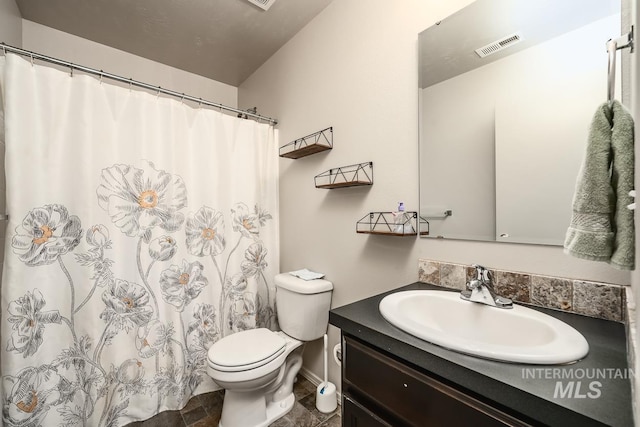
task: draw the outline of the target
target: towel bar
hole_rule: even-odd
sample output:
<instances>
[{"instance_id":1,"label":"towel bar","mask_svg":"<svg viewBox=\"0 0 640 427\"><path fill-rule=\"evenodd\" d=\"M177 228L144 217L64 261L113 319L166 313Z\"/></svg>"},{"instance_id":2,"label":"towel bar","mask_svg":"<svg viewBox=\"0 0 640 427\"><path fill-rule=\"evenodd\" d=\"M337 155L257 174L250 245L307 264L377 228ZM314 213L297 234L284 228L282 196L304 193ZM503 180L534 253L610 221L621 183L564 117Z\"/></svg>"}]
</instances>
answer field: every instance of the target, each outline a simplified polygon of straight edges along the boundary
<instances>
[{"instance_id":1,"label":"towel bar","mask_svg":"<svg viewBox=\"0 0 640 427\"><path fill-rule=\"evenodd\" d=\"M615 93L615 78L616 56L617 49L630 48L630 52L633 52L633 38L634 28L632 25L631 31L615 39L608 40L606 44L608 55L608 79L607 98L609 102L613 101Z\"/></svg>"}]
</instances>

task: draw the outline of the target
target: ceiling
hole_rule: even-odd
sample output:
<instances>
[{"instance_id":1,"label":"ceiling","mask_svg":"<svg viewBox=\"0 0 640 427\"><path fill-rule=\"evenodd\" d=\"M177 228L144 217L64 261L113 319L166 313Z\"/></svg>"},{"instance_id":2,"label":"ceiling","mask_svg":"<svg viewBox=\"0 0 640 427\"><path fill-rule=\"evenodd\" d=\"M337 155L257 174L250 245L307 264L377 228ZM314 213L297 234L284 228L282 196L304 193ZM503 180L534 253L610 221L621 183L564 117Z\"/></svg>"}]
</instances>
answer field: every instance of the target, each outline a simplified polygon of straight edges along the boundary
<instances>
[{"instance_id":1,"label":"ceiling","mask_svg":"<svg viewBox=\"0 0 640 427\"><path fill-rule=\"evenodd\" d=\"M50 27L152 60L210 78L237 87L281 47L328 5L333 0L276 0L267 12L245 0L16 0L23 18Z\"/></svg>"},{"instance_id":2,"label":"ceiling","mask_svg":"<svg viewBox=\"0 0 640 427\"><path fill-rule=\"evenodd\" d=\"M420 87L424 88L480 67L527 48L611 15L620 13L620 0L543 0L525 1L503 0L477 0L468 6L419 34L420 74ZM525 40L508 48L480 59L475 50L518 31L520 32ZM602 40L602 47L604 53L606 40ZM616 38L619 34L611 34L612 38Z\"/></svg>"}]
</instances>

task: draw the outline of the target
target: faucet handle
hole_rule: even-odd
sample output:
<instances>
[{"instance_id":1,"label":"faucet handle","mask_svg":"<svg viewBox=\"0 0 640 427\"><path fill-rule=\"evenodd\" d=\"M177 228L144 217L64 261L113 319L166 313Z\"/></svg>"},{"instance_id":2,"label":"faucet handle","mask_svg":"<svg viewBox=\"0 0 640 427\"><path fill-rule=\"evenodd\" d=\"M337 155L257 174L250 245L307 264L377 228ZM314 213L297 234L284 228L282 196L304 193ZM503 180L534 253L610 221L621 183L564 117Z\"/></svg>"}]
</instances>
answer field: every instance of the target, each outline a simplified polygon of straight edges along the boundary
<instances>
[{"instance_id":1,"label":"faucet handle","mask_svg":"<svg viewBox=\"0 0 640 427\"><path fill-rule=\"evenodd\" d=\"M472 267L476 269L476 279L482 281L484 281L486 276L485 272L489 270L484 267L484 266L477 264L472 264Z\"/></svg>"},{"instance_id":2,"label":"faucet handle","mask_svg":"<svg viewBox=\"0 0 640 427\"><path fill-rule=\"evenodd\" d=\"M469 291L481 287L485 282L485 271L488 271L483 266L476 264L471 265L476 269L476 277L472 279L467 282L466 287Z\"/></svg>"},{"instance_id":3,"label":"faucet handle","mask_svg":"<svg viewBox=\"0 0 640 427\"><path fill-rule=\"evenodd\" d=\"M477 264L472 265L476 270L476 280L480 282L485 285L491 286L493 282L493 275L489 269L481 265Z\"/></svg>"},{"instance_id":4,"label":"faucet handle","mask_svg":"<svg viewBox=\"0 0 640 427\"><path fill-rule=\"evenodd\" d=\"M493 275L491 271L492 270L486 269L483 272L483 277L485 284L489 284L488 285L493 283Z\"/></svg>"}]
</instances>

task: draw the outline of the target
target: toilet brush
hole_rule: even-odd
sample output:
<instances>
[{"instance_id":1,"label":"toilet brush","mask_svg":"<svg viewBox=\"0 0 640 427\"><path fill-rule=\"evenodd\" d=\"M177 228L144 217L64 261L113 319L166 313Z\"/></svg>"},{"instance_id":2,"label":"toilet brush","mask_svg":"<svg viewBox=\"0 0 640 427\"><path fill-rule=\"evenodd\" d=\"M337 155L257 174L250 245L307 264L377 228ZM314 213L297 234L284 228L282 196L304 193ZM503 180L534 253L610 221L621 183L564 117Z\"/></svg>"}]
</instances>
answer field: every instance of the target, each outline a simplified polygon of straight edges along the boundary
<instances>
[{"instance_id":1,"label":"toilet brush","mask_svg":"<svg viewBox=\"0 0 640 427\"><path fill-rule=\"evenodd\" d=\"M324 382L318 385L316 395L316 406L319 411L325 413L329 413L335 410L337 406L336 389L335 384L328 382L328 338L326 334L324 336Z\"/></svg>"},{"instance_id":2,"label":"toilet brush","mask_svg":"<svg viewBox=\"0 0 640 427\"><path fill-rule=\"evenodd\" d=\"M328 382L328 367L327 363L328 357L327 351L328 353L328 337L326 333L324 336L324 378L323 387L320 392L323 395Z\"/></svg>"}]
</instances>

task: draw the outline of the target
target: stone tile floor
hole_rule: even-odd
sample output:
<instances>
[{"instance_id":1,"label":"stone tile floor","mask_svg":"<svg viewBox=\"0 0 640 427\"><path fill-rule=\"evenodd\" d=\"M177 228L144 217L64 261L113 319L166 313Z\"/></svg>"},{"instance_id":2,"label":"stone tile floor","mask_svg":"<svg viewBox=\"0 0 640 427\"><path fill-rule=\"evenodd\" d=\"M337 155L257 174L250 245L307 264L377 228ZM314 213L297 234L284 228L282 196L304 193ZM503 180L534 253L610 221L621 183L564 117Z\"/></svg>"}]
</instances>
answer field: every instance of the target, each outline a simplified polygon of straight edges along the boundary
<instances>
[{"instance_id":1,"label":"stone tile floor","mask_svg":"<svg viewBox=\"0 0 640 427\"><path fill-rule=\"evenodd\" d=\"M182 410L168 411L163 412L147 420L129 424L125 427L217 427L220 419L224 394L224 390L220 390L193 397ZM296 402L292 410L286 415L270 425L272 427L341 427L340 406L332 413L326 414L319 412L315 406L315 400L316 386L299 374L294 387L294 394L296 398Z\"/></svg>"}]
</instances>

